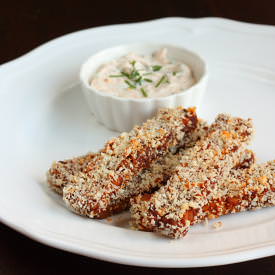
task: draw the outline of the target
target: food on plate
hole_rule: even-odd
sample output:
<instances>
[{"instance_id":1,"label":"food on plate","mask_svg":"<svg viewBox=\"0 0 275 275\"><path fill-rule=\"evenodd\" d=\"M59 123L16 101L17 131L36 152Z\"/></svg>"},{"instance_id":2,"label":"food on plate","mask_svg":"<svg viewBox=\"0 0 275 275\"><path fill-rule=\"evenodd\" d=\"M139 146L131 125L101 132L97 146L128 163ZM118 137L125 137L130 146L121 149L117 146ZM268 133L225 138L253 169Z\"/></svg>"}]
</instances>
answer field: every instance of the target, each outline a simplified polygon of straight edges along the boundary
<instances>
[{"instance_id":1,"label":"food on plate","mask_svg":"<svg viewBox=\"0 0 275 275\"><path fill-rule=\"evenodd\" d=\"M248 169L242 169L232 170L228 177L224 181L219 183L217 187L218 194L213 195L212 197L208 197L204 203L202 212L195 213L192 224L198 223L206 219L211 219L219 217L223 215L250 210L261 209L259 208L274 206L275 204L275 160L262 164L257 164Z\"/></svg>"},{"instance_id":2,"label":"food on plate","mask_svg":"<svg viewBox=\"0 0 275 275\"><path fill-rule=\"evenodd\" d=\"M181 149L175 154L170 154L163 158L148 171L145 172L144 178L151 178L151 181L159 180L160 184L158 185L156 184L157 187L160 187L166 184L168 180L173 173L186 151ZM233 167L231 171L238 170L247 169L251 167L255 164L255 154L250 150L246 149L240 156L237 164ZM139 195L131 199L132 211L135 215L134 208L138 208L142 207L138 204L140 203L142 204L144 199L151 197L151 193L143 193L141 196ZM142 223L138 224L136 219L131 222L134 228L144 231L152 231L147 228L143 227ZM201 134L203 134L202 139L206 132L207 131L200 131ZM205 220L207 222L209 218L208 216ZM158 189L154 190L155 191Z\"/></svg>"},{"instance_id":3,"label":"food on plate","mask_svg":"<svg viewBox=\"0 0 275 275\"><path fill-rule=\"evenodd\" d=\"M140 181L150 180L152 185L157 186L169 178L172 170L178 163L180 157L184 152L184 150L191 147L200 139L204 136L208 128L207 123L201 120L198 120L196 128L192 131L186 133L182 141L181 147L176 150L178 152L170 151L164 156L157 159L149 168L144 170L136 179L136 184L147 184ZM95 160L95 156L99 153L88 153L86 155L56 162L54 162L50 168L47 173L47 182L51 189L59 194L63 195L63 188L69 183L74 183L76 178L77 180L79 175L87 172L86 168L91 167L91 162Z\"/></svg>"},{"instance_id":4,"label":"food on plate","mask_svg":"<svg viewBox=\"0 0 275 275\"><path fill-rule=\"evenodd\" d=\"M130 53L126 55L101 66L96 73L91 79L90 84L92 87L101 92L120 97L135 98L151 98L168 96L170 95L179 93L193 86L196 82L190 67L183 63L178 61L173 61L168 58L168 53L166 48L162 48L152 54L152 56L142 56L134 53Z\"/></svg>"},{"instance_id":5,"label":"food on plate","mask_svg":"<svg viewBox=\"0 0 275 275\"><path fill-rule=\"evenodd\" d=\"M172 238L179 238L184 236L187 232L190 226L196 222L199 217L204 215L205 206L213 198L220 198L222 191L219 187L229 175L232 168L238 164L240 157L246 146L251 140L253 133L253 126L250 119L246 120L229 116L229 115L222 114L217 117L215 121L211 126L205 138L200 141L193 147L187 150L180 160L180 163L173 172L166 185L161 187L160 189L152 194L139 195L133 199L131 207L132 223L137 229L149 231L155 231Z\"/></svg>"},{"instance_id":6,"label":"food on plate","mask_svg":"<svg viewBox=\"0 0 275 275\"><path fill-rule=\"evenodd\" d=\"M79 173L85 173L86 169L86 168L94 159L97 154L95 153L88 153L86 155L74 158L56 162L54 162L49 170L48 169L47 176L47 182L51 189L58 193L62 195L64 186L69 182L74 182L74 178L75 176L76 178Z\"/></svg>"},{"instance_id":7,"label":"food on plate","mask_svg":"<svg viewBox=\"0 0 275 275\"><path fill-rule=\"evenodd\" d=\"M156 116L141 126L137 126L128 133L122 133L119 137L111 139L102 150L79 157L54 163L47 173L48 184L51 189L62 195L67 206L76 213L93 218L105 218L130 207L131 217L131 225L136 229L144 231L153 231L172 238L179 238L185 236L191 226L200 223L228 214L267 207L275 205L275 161L271 161L264 164L256 164L254 153L246 148L252 138L254 131L251 119L244 119L223 114L218 115L214 123L209 127L205 121L197 118L194 108L184 109L180 107L175 109L161 109ZM223 227L223 222L215 222L212 227L219 229Z\"/></svg>"},{"instance_id":8,"label":"food on plate","mask_svg":"<svg viewBox=\"0 0 275 275\"><path fill-rule=\"evenodd\" d=\"M192 132L186 134L183 140L182 146L175 152L169 152L163 157L158 158L149 168L144 170L136 179L136 184L147 184L142 181L150 181L155 187L159 187L165 183L169 178L173 170L179 163L186 149L192 147L196 142L204 137L208 129L207 122L200 120L198 120L197 128ZM61 195L63 194L63 188L69 183L74 183L78 175L86 172L86 169L91 163L94 160L97 153L88 153L86 155L56 162L53 163L51 168L47 171L47 182L51 189ZM254 156L251 151L247 151L247 153L241 156L242 158L235 168L245 168L250 167L251 163L254 162Z\"/></svg>"},{"instance_id":9,"label":"food on plate","mask_svg":"<svg viewBox=\"0 0 275 275\"><path fill-rule=\"evenodd\" d=\"M111 139L99 153L85 169L85 172L74 177L74 182L65 186L63 190L63 198L67 206L76 213L87 216L91 218L104 218L114 213L124 210L128 205L131 197L151 189L151 184L145 185L136 184L135 180L144 170L149 168L158 158L162 157L174 148L181 147L186 134L195 130L197 126L197 117L194 108L185 109L179 107L174 109L161 109L154 118L147 121L141 126L136 126L133 130L128 133L123 133L118 137Z\"/></svg>"},{"instance_id":10,"label":"food on plate","mask_svg":"<svg viewBox=\"0 0 275 275\"><path fill-rule=\"evenodd\" d=\"M208 186L204 189L200 187L196 189L196 194L191 197L193 200L193 204L188 203L191 207L188 210L186 209L184 214L181 218L180 223L184 224L185 228L195 224L202 223L203 221L220 217L224 215L251 210L256 210L266 207L275 206L275 161L270 161L263 164L252 165L250 168L242 169L232 169L226 179L220 182L214 187ZM174 233L167 235L172 238L184 236L186 232L181 231L184 228L179 229L179 224L175 222L174 225ZM161 223L171 223L176 220L167 218L159 222L158 227L161 233L163 233L166 227L161 228ZM215 228L220 228L222 225L220 221L217 225L213 224ZM150 231L153 229L147 227L143 228L139 227L139 229ZM197 197L200 197L201 201L198 206ZM154 225L157 218L158 214L155 213ZM145 199L152 199L148 194ZM143 209L144 213L148 213Z\"/></svg>"},{"instance_id":11,"label":"food on plate","mask_svg":"<svg viewBox=\"0 0 275 275\"><path fill-rule=\"evenodd\" d=\"M151 184L153 190L155 191L166 183L173 173L175 169L184 155L187 149L195 145L197 141L203 139L207 132L207 125L204 121L200 121L196 130L190 134L190 138L185 137L186 145L181 148L175 153L170 152L165 156L159 159L148 169L147 169L136 178L136 185L143 184ZM255 161L255 156L253 152L249 150L245 150L240 156L238 163L235 165L234 169L242 169L250 167ZM142 195L146 196L147 192ZM150 191L149 194L153 192Z\"/></svg>"},{"instance_id":12,"label":"food on plate","mask_svg":"<svg viewBox=\"0 0 275 275\"><path fill-rule=\"evenodd\" d=\"M144 170L139 176L135 178L135 183L133 184L140 185L151 186L149 192L155 191L160 187L165 184L170 177L173 171L178 164L182 155L184 155L185 151L193 146L199 140L204 137L207 131L208 127L205 121L198 120L197 127L194 131L186 134L183 140L183 145L175 152L169 152L164 156L157 159L149 168Z\"/></svg>"},{"instance_id":13,"label":"food on plate","mask_svg":"<svg viewBox=\"0 0 275 275\"><path fill-rule=\"evenodd\" d=\"M215 230L220 230L223 226L223 224L220 220L219 222L214 222L212 226Z\"/></svg>"}]
</instances>

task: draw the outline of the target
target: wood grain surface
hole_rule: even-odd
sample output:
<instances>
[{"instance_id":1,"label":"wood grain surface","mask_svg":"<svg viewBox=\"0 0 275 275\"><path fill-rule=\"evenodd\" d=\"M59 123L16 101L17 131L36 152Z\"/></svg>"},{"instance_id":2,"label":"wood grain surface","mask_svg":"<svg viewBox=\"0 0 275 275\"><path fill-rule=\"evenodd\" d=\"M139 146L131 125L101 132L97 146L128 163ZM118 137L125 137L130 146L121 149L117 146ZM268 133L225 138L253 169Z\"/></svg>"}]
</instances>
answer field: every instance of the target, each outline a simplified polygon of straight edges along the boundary
<instances>
[{"instance_id":1,"label":"wood grain surface","mask_svg":"<svg viewBox=\"0 0 275 275\"><path fill-rule=\"evenodd\" d=\"M92 0L86 1L76 1L64 0L49 1L30 0L22 1L2 0L0 7L0 64L16 58L45 42L62 35L79 30L92 27L111 24L135 22L170 16L195 17L206 17L211 16L227 18L254 23L275 25L275 1L257 0L241 0L237 1L215 0L188 0L128 1L96 1ZM125 274L226 274L275 274L275 256L237 264L216 267L185 269L165 269L132 267L109 263L80 256L54 249L38 243L20 234L0 223L0 274L10 275L17 274L102 274L106 273Z\"/></svg>"}]
</instances>

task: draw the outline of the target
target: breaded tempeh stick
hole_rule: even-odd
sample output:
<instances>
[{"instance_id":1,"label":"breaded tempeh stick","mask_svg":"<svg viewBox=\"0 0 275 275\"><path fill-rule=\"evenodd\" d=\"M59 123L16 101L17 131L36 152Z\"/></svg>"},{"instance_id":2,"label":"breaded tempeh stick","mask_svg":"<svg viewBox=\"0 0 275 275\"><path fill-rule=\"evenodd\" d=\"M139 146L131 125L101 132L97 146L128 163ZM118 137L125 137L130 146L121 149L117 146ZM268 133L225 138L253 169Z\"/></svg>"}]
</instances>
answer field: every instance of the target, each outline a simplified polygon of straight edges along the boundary
<instances>
[{"instance_id":1,"label":"breaded tempeh stick","mask_svg":"<svg viewBox=\"0 0 275 275\"><path fill-rule=\"evenodd\" d=\"M88 153L86 155L62 161L54 162L49 170L48 169L47 176L47 182L50 188L59 194L63 195L63 190L64 186L68 184L68 182L73 182L74 180L73 178L79 174L85 172L86 167L92 162L96 155L96 153Z\"/></svg>"},{"instance_id":2,"label":"breaded tempeh stick","mask_svg":"<svg viewBox=\"0 0 275 275\"><path fill-rule=\"evenodd\" d=\"M131 206L132 222L133 226L139 229L147 231L157 231L164 235L174 238L182 237L186 234L191 223L190 221L194 215L194 208L199 213L203 212L202 207L204 206L205 196L212 197L212 192L218 185L222 181L229 175L231 169L236 166L242 152L251 139L253 129L251 120L245 120L238 118L233 118L224 114L218 116L214 124L211 126L206 138L199 142L193 147L186 151L182 157L180 165L177 166L174 173L168 181L167 184L151 195L141 195L134 198Z\"/></svg>"},{"instance_id":3,"label":"breaded tempeh stick","mask_svg":"<svg viewBox=\"0 0 275 275\"><path fill-rule=\"evenodd\" d=\"M62 195L64 186L71 182L74 182L74 179L78 174L85 173L87 167L91 168L91 162L94 160L97 153L89 153L85 155L62 161L54 162L50 168L47 173L47 182L51 189L58 193ZM137 184L145 184L149 186L145 181L150 180L152 187L156 184L156 186L165 179L167 179L167 176L171 174L172 167L175 167L179 160L179 152L176 154L172 152L169 152L163 157L158 158L156 162L149 168L140 174L140 176L135 179ZM207 123L199 119L195 130L191 132L186 133L182 141L182 144L180 150L182 152L186 149L192 147L198 139L201 139L205 135L208 128ZM143 183L139 181L144 181Z\"/></svg>"},{"instance_id":4,"label":"breaded tempeh stick","mask_svg":"<svg viewBox=\"0 0 275 275\"><path fill-rule=\"evenodd\" d=\"M243 169L232 169L228 178L216 185L215 188L209 185L199 186L196 196L201 198L201 202L199 207L197 207L197 203L195 198L192 206L187 210L182 218L181 217L180 223L185 225L186 231L188 227L202 222L207 219L209 220L220 217L224 215L240 212L259 209L267 207L275 206L275 160L264 164L252 165L251 168ZM178 237L177 230L169 237Z\"/></svg>"},{"instance_id":5,"label":"breaded tempeh stick","mask_svg":"<svg viewBox=\"0 0 275 275\"><path fill-rule=\"evenodd\" d=\"M185 153L186 149L181 148L176 154L169 153L164 157L155 162L152 166L141 174L137 179L137 184L151 184L152 188L148 193L150 194L152 193L162 186L165 185L177 167L180 163L180 161ZM245 169L251 167L255 162L255 153L250 150L246 150L242 152L238 161L238 163L231 169ZM201 131L202 137L206 132ZM133 197L132 201L134 204L135 200ZM143 193L139 195L144 195Z\"/></svg>"},{"instance_id":6,"label":"breaded tempeh stick","mask_svg":"<svg viewBox=\"0 0 275 275\"><path fill-rule=\"evenodd\" d=\"M169 152L163 157L158 158L148 169L146 169L138 176L134 180L134 184L140 188L142 186L143 193L147 192L151 193L160 187L165 184L170 177L173 171L179 163L182 156L187 149L195 145L197 141L202 139L206 134L208 130L208 127L206 122L200 119L199 119L197 124L197 128L192 132L186 134L183 140L183 145L175 152Z\"/></svg>"},{"instance_id":7,"label":"breaded tempeh stick","mask_svg":"<svg viewBox=\"0 0 275 275\"><path fill-rule=\"evenodd\" d=\"M275 160L262 164L253 165L250 169L240 169L232 171L227 179L219 184L211 196L206 196L204 202L201 213L198 211L190 222L190 224L198 223L206 219L213 219L227 214L250 210L254 210L275 205ZM194 209L190 209L190 211L197 211Z\"/></svg>"},{"instance_id":8,"label":"breaded tempeh stick","mask_svg":"<svg viewBox=\"0 0 275 275\"><path fill-rule=\"evenodd\" d=\"M74 177L74 182L67 185L63 190L63 198L67 206L75 212L93 218L104 218L114 213L121 211L127 207L131 197L145 191L149 190L151 186L139 185L135 184L135 178L138 177L143 170L149 168L159 157L163 157L173 147L179 147L184 139L185 134L194 131L197 125L197 117L194 109L184 109L180 107L175 109L163 109L159 111L156 117L146 122L141 126L137 126L129 133L124 133L120 136L109 141L101 152L94 159L91 166L87 165L85 173L81 173L78 177Z\"/></svg>"},{"instance_id":9,"label":"breaded tempeh stick","mask_svg":"<svg viewBox=\"0 0 275 275\"><path fill-rule=\"evenodd\" d=\"M136 178L136 184L151 186L149 193L156 191L160 187L164 185L171 176L176 168L179 164L187 149L193 147L198 140L203 139L207 133L208 126L205 122L201 121L198 124L198 128L191 134L189 139L185 139L186 145L182 148L177 151L179 152L173 153L169 152L165 157L160 158L148 169L147 169ZM241 169L250 167L255 161L255 156L253 152L249 150L245 150L240 156L234 169Z\"/></svg>"},{"instance_id":10,"label":"breaded tempeh stick","mask_svg":"<svg viewBox=\"0 0 275 275\"><path fill-rule=\"evenodd\" d=\"M181 150L177 153L172 155L172 154L167 155L166 158L163 158L150 169L143 174L142 175L142 181L146 181L150 180L151 182L155 182L156 189L152 191L155 191L162 186L166 184L168 180L173 173L177 166L180 162L180 160L183 156L185 150ZM239 161L230 171L230 175L234 175L237 173L241 173L241 171L235 171L238 170L242 170L247 169L255 165L256 158L254 152L246 149L240 156ZM135 215L138 213L134 212L141 208L144 200L150 199L152 192L147 192L149 193L140 194L130 200L131 208L132 206L131 212ZM139 230L146 231L153 231L143 226L142 221L136 218L130 223ZM201 134L207 134L205 132Z\"/></svg>"}]
</instances>

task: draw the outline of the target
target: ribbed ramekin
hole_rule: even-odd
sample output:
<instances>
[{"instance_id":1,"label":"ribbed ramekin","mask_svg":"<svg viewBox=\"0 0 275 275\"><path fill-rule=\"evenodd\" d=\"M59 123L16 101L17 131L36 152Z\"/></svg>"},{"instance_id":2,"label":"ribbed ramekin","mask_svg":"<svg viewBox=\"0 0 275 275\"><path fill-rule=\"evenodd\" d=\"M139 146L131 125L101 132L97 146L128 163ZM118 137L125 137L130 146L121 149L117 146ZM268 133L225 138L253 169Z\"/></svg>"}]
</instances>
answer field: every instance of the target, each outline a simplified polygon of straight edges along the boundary
<instances>
[{"instance_id":1,"label":"ribbed ramekin","mask_svg":"<svg viewBox=\"0 0 275 275\"><path fill-rule=\"evenodd\" d=\"M131 130L134 126L143 122L154 115L159 108L164 107L169 107L171 108L179 106L187 107L200 106L206 87L208 77L207 72L207 67L205 62L200 56L193 52L184 48L177 46L161 44L150 44L145 43L141 44L134 44L117 46L103 50L92 56L82 65L80 72L80 78L82 89L88 104L91 112L95 115L97 121L103 124L110 129L121 132ZM108 94L97 90L90 85L90 81L92 77L96 72L100 66L131 52L143 55L150 55L155 51L164 47L168 49L169 58L185 63L190 67L197 82L190 88L179 93L164 97L154 98L124 98Z\"/></svg>"}]
</instances>

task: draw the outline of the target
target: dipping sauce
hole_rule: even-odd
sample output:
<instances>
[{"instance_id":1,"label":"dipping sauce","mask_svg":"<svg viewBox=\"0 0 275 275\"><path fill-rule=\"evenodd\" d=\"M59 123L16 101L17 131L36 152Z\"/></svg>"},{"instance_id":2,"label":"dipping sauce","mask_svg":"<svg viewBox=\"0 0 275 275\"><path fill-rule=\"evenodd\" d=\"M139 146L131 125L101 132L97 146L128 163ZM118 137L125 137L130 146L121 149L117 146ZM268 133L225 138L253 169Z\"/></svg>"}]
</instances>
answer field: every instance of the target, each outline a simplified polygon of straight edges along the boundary
<instances>
[{"instance_id":1,"label":"dipping sauce","mask_svg":"<svg viewBox=\"0 0 275 275\"><path fill-rule=\"evenodd\" d=\"M130 53L116 60L110 62L101 66L91 80L90 85L98 91L112 95L128 98L152 98L169 96L184 91L196 83L191 69L185 64L172 61L168 59L166 47L152 53L152 56L142 56L134 53Z\"/></svg>"}]
</instances>

